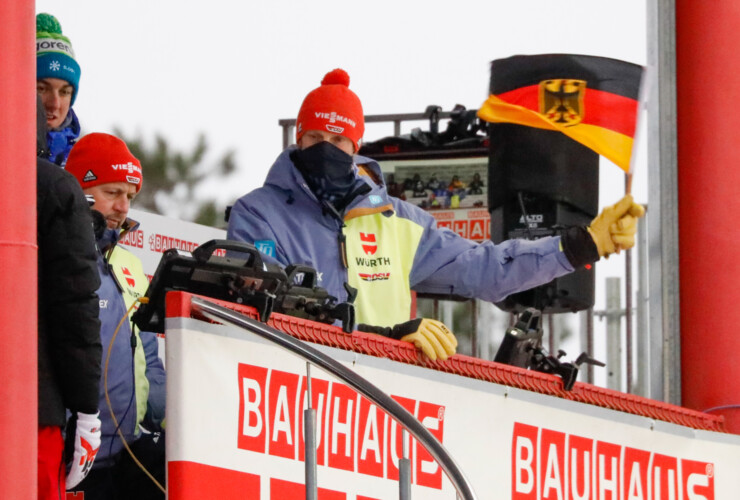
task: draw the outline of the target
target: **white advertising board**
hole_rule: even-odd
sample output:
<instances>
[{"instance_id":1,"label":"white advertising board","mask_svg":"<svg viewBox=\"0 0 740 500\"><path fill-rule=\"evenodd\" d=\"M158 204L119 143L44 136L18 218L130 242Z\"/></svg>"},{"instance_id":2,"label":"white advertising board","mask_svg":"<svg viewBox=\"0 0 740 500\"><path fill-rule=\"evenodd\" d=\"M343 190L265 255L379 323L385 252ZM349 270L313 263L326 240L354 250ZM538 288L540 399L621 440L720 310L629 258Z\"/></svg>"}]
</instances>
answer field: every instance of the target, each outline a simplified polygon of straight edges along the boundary
<instances>
[{"instance_id":1,"label":"white advertising board","mask_svg":"<svg viewBox=\"0 0 740 500\"><path fill-rule=\"evenodd\" d=\"M467 476L480 499L547 500L708 500L737 498L740 487L740 436L697 430L616 411L333 348L316 346L388 393L415 415L444 445ZM304 474L302 424L306 382L305 361L239 329L183 318L168 318L167 331L168 490L170 499L219 498L251 498L266 500L303 497ZM312 404L317 410L319 500L374 500L398 498L397 466L402 436L395 423L369 402L329 375L316 369L312 371ZM412 467L412 499L455 499L454 489L432 458L413 441L409 448Z\"/></svg>"},{"instance_id":2,"label":"white advertising board","mask_svg":"<svg viewBox=\"0 0 740 500\"><path fill-rule=\"evenodd\" d=\"M129 232L119 243L139 257L142 262L144 270L150 280L155 271L164 251L171 248L175 248L191 252L194 248L207 241L214 239L225 239L227 233L223 230L146 212L132 209L129 214L130 218L139 222L140 224L137 230Z\"/></svg>"}]
</instances>

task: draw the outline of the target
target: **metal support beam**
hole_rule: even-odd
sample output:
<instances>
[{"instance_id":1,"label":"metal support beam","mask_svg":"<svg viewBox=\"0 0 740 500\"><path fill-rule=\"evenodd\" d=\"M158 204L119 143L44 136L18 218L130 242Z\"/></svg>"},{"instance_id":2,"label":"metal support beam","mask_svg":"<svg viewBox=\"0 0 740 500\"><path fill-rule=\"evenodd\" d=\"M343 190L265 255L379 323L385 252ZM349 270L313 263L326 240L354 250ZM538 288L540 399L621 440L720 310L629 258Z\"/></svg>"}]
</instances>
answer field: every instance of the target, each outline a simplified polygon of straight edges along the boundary
<instances>
[{"instance_id":1,"label":"metal support beam","mask_svg":"<svg viewBox=\"0 0 740 500\"><path fill-rule=\"evenodd\" d=\"M647 223L638 224L637 246L636 244L637 256L638 279L636 299L637 316L636 321L636 359L637 371L633 388L627 388L635 394L645 397L653 397L650 391L650 382L655 376L659 376L660 372L654 375L653 370L651 353L655 351L660 352L660 345L652 346L648 323L649 304L648 299L648 250L647 239L648 232Z\"/></svg>"},{"instance_id":2,"label":"metal support beam","mask_svg":"<svg viewBox=\"0 0 740 500\"><path fill-rule=\"evenodd\" d=\"M402 456L399 460L398 470L399 468L399 500L411 500L411 465L408 453L408 436L406 430L402 430Z\"/></svg>"},{"instance_id":3,"label":"metal support beam","mask_svg":"<svg viewBox=\"0 0 740 500\"><path fill-rule=\"evenodd\" d=\"M621 326L621 279L617 277L610 277L606 279L606 305L607 337L606 341L607 349L607 388L621 391L622 357Z\"/></svg>"},{"instance_id":4,"label":"metal support beam","mask_svg":"<svg viewBox=\"0 0 740 500\"><path fill-rule=\"evenodd\" d=\"M304 411L304 432L305 454L305 484L306 500L318 500L317 461L316 422L316 412L312 406L312 389L310 368L311 364L306 362L306 379L307 383L306 402L306 408Z\"/></svg>"},{"instance_id":5,"label":"metal support beam","mask_svg":"<svg viewBox=\"0 0 740 500\"><path fill-rule=\"evenodd\" d=\"M649 235L650 333L660 337L661 351L652 353L652 362L662 375L659 379L651 380L651 397L675 404L680 404L680 342L678 203L676 77L675 0L647 0L648 52L648 171L648 182L651 210L647 216L651 230Z\"/></svg>"}]
</instances>

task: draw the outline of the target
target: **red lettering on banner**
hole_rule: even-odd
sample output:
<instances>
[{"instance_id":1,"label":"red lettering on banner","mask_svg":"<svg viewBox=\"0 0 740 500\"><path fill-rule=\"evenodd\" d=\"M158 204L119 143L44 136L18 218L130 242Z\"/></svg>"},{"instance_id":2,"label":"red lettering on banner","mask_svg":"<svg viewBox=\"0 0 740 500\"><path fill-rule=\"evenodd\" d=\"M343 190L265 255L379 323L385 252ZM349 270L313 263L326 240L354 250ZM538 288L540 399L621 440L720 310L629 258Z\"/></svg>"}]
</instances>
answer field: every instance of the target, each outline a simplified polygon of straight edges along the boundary
<instances>
[{"instance_id":1,"label":"red lettering on banner","mask_svg":"<svg viewBox=\"0 0 740 500\"><path fill-rule=\"evenodd\" d=\"M619 487L619 467L621 447L619 445L598 441L596 448L596 461L597 479L596 484L597 498L605 500L620 500Z\"/></svg>"},{"instance_id":2,"label":"red lettering on banner","mask_svg":"<svg viewBox=\"0 0 740 500\"><path fill-rule=\"evenodd\" d=\"M387 471L386 478L393 480L398 480L399 476L399 459L403 457L403 438L404 434L401 427L392 419L386 415L386 422L389 428L387 435L387 443L386 448L389 454L386 458ZM416 403L413 399L397 396L392 396L393 399L413 415L416 415ZM412 448L410 438L410 434L406 433L407 447L411 456ZM412 467L411 476L411 481L415 483L415 475ZM409 459L414 463L412 457L408 456Z\"/></svg>"},{"instance_id":3,"label":"red lettering on banner","mask_svg":"<svg viewBox=\"0 0 740 500\"><path fill-rule=\"evenodd\" d=\"M565 455L566 447L565 442L566 436L564 433L546 429L542 429L539 447L540 451L539 462L539 471L538 484L542 484L542 499L547 500L552 499L563 500L565 492Z\"/></svg>"},{"instance_id":4,"label":"red lettering on banner","mask_svg":"<svg viewBox=\"0 0 740 500\"><path fill-rule=\"evenodd\" d=\"M514 431L512 437L512 457L511 461L512 467L512 500L531 500L537 498L535 469L538 433L538 428L533 426L522 424L517 422L514 426Z\"/></svg>"},{"instance_id":5,"label":"red lettering on banner","mask_svg":"<svg viewBox=\"0 0 740 500\"><path fill-rule=\"evenodd\" d=\"M185 240L174 237L156 233L154 233L149 236L149 250L162 253L170 249L176 249L191 252L200 245L198 243ZM213 255L220 256L226 256L226 251L222 249L218 249L213 252ZM143 235L142 237L142 248L143 246Z\"/></svg>"},{"instance_id":6,"label":"red lettering on banner","mask_svg":"<svg viewBox=\"0 0 740 500\"><path fill-rule=\"evenodd\" d=\"M144 235L142 230L137 230L131 231L125 233L122 238L119 239L119 243L132 247L137 248L143 248L144 244Z\"/></svg>"},{"instance_id":7,"label":"red lettering on banner","mask_svg":"<svg viewBox=\"0 0 740 500\"><path fill-rule=\"evenodd\" d=\"M483 242L491 239L490 230L490 216L486 210L469 210L456 212L444 211L431 211L429 212L435 219L438 228L447 228L454 231L461 236L477 242Z\"/></svg>"},{"instance_id":8,"label":"red lettering on banner","mask_svg":"<svg viewBox=\"0 0 740 500\"><path fill-rule=\"evenodd\" d=\"M325 465L326 438L324 440L325 430L323 423L327 421L325 417L328 405L329 387L329 382L322 379L312 378L311 383L311 394L312 392L311 407L315 410L316 426L316 434L315 438L317 459L317 465ZM304 421L301 414L298 419L298 427L300 434L298 459L305 462L305 438ZM301 377L301 390L300 388L301 400L300 407L303 412L307 407L306 400L306 377Z\"/></svg>"},{"instance_id":9,"label":"red lettering on banner","mask_svg":"<svg viewBox=\"0 0 740 500\"><path fill-rule=\"evenodd\" d=\"M299 375L273 370L270 375L269 390L269 406L268 413L270 420L269 454L292 459L296 457L296 442L294 438L297 425L297 395Z\"/></svg>"},{"instance_id":10,"label":"red lettering on banner","mask_svg":"<svg viewBox=\"0 0 740 500\"><path fill-rule=\"evenodd\" d=\"M265 391L267 375L267 368L243 364L239 364L238 370L239 392L240 397L239 410L239 423L238 448L262 453L266 452L266 418Z\"/></svg>"},{"instance_id":11,"label":"red lettering on banner","mask_svg":"<svg viewBox=\"0 0 740 500\"><path fill-rule=\"evenodd\" d=\"M329 467L350 471L354 470L354 426L357 395L352 389L342 384L332 384L330 400L329 433L329 444L328 463Z\"/></svg>"},{"instance_id":12,"label":"red lettering on banner","mask_svg":"<svg viewBox=\"0 0 740 500\"><path fill-rule=\"evenodd\" d=\"M468 218L477 218L475 217L481 218L488 219L488 222L490 222L490 216L487 210L483 210L477 209L479 210L469 210L467 214Z\"/></svg>"},{"instance_id":13,"label":"red lettering on banner","mask_svg":"<svg viewBox=\"0 0 740 500\"><path fill-rule=\"evenodd\" d=\"M648 487L648 472L650 457L650 452L629 447L624 447L624 472L622 488L626 499L647 499L649 490Z\"/></svg>"},{"instance_id":14,"label":"red lettering on banner","mask_svg":"<svg viewBox=\"0 0 740 500\"><path fill-rule=\"evenodd\" d=\"M356 500L380 500L373 497L369 497L361 495L357 495L356 498Z\"/></svg>"},{"instance_id":15,"label":"red lettering on banner","mask_svg":"<svg viewBox=\"0 0 740 500\"><path fill-rule=\"evenodd\" d=\"M651 475L653 487L653 493L652 498L655 500L678 500L678 489L677 458L659 454L654 454L651 470Z\"/></svg>"},{"instance_id":16,"label":"red lettering on banner","mask_svg":"<svg viewBox=\"0 0 740 500\"><path fill-rule=\"evenodd\" d=\"M306 498L305 485L303 484L287 481L275 478L270 478L270 499L273 500L299 499ZM347 500L347 494L342 492L331 490L324 488L318 488L318 500Z\"/></svg>"},{"instance_id":17,"label":"red lettering on banner","mask_svg":"<svg viewBox=\"0 0 740 500\"><path fill-rule=\"evenodd\" d=\"M681 477L679 477L678 458L606 442L599 441L515 422L512 440L512 500L623 500L679 500L679 493L683 490L683 500L714 500L714 467L712 463L681 459Z\"/></svg>"},{"instance_id":18,"label":"red lettering on banner","mask_svg":"<svg viewBox=\"0 0 740 500\"><path fill-rule=\"evenodd\" d=\"M569 500L584 500L592 498L592 487L591 474L592 470L594 441L588 438L572 435L568 438L569 476L568 480L569 492Z\"/></svg>"},{"instance_id":19,"label":"red lettering on banner","mask_svg":"<svg viewBox=\"0 0 740 500\"><path fill-rule=\"evenodd\" d=\"M344 384L326 381L312 377L312 408L316 409L317 433L317 464L393 480L398 480L398 462L402 452L402 429L381 410ZM240 363L238 373L240 400L238 448L301 461L305 461L305 448L303 422L303 411L305 407L306 378L296 374ZM442 470L429 454L407 434L407 442L412 468L412 483L438 490L442 488ZM391 396L419 420L441 443L444 437L444 406L397 396Z\"/></svg>"},{"instance_id":20,"label":"red lettering on banner","mask_svg":"<svg viewBox=\"0 0 740 500\"><path fill-rule=\"evenodd\" d=\"M385 445L384 413L366 399L361 397L360 401L358 427L358 472L365 474L379 477L383 477L383 472Z\"/></svg>"},{"instance_id":21,"label":"red lettering on banner","mask_svg":"<svg viewBox=\"0 0 740 500\"><path fill-rule=\"evenodd\" d=\"M223 499L247 498L254 499L260 499L260 479L259 475L186 461L169 461L167 471L167 492L168 498L186 500L218 498Z\"/></svg>"},{"instance_id":22,"label":"red lettering on banner","mask_svg":"<svg viewBox=\"0 0 740 500\"><path fill-rule=\"evenodd\" d=\"M451 220L455 219L455 214L452 212L446 211L448 212L440 211L431 211L433 212L429 212L438 222L438 226L440 221L447 220Z\"/></svg>"},{"instance_id":23,"label":"red lettering on banner","mask_svg":"<svg viewBox=\"0 0 740 500\"><path fill-rule=\"evenodd\" d=\"M470 221L470 228L469 239L476 241L482 241L486 239L486 228L489 224L490 220L475 219Z\"/></svg>"},{"instance_id":24,"label":"red lettering on banner","mask_svg":"<svg viewBox=\"0 0 740 500\"><path fill-rule=\"evenodd\" d=\"M442 485L442 472L440 467L433 459L427 450L419 443L414 440L415 444L415 468L417 472L416 480L416 484L437 489L441 489ZM444 426L444 407L439 405L429 403L420 401L418 405L417 419L435 436L440 443L443 442Z\"/></svg>"},{"instance_id":25,"label":"red lettering on banner","mask_svg":"<svg viewBox=\"0 0 740 500\"><path fill-rule=\"evenodd\" d=\"M84 492L67 492L66 495L66 500L84 500Z\"/></svg>"},{"instance_id":26,"label":"red lettering on banner","mask_svg":"<svg viewBox=\"0 0 740 500\"><path fill-rule=\"evenodd\" d=\"M714 500L714 468L713 464L689 460L681 460L682 480L682 484L684 484L684 500Z\"/></svg>"},{"instance_id":27,"label":"red lettering on banner","mask_svg":"<svg viewBox=\"0 0 740 500\"><path fill-rule=\"evenodd\" d=\"M459 235L464 238L468 238L468 234L469 230L468 226L470 221L464 220L456 220L453 222L453 226L452 230Z\"/></svg>"}]
</instances>

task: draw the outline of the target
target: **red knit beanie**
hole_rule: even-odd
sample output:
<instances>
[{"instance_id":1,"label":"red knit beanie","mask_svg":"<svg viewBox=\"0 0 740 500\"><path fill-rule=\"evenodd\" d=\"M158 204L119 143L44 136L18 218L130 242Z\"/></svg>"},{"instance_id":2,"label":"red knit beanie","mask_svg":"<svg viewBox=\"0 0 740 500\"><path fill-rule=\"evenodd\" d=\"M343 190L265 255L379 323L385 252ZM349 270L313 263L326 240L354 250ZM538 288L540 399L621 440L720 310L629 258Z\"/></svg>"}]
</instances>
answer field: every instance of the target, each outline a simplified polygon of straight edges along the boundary
<instances>
[{"instance_id":1,"label":"red knit beanie","mask_svg":"<svg viewBox=\"0 0 740 500\"><path fill-rule=\"evenodd\" d=\"M326 131L348 137L354 144L355 150L359 150L359 142L364 133L364 115L360 100L355 93L348 88L350 81L349 75L343 69L334 69L325 75L320 86L309 93L304 100L298 114L296 126L296 141L298 142L305 132L311 130L317 130Z\"/></svg>"},{"instance_id":2,"label":"red knit beanie","mask_svg":"<svg viewBox=\"0 0 740 500\"><path fill-rule=\"evenodd\" d=\"M119 182L126 182L136 186L136 193L140 191L143 181L141 165L138 159L133 156L124 141L112 135L101 133L92 133L84 136L75 144L69 154L65 168L69 172L76 177L83 189L106 183Z\"/></svg>"}]
</instances>

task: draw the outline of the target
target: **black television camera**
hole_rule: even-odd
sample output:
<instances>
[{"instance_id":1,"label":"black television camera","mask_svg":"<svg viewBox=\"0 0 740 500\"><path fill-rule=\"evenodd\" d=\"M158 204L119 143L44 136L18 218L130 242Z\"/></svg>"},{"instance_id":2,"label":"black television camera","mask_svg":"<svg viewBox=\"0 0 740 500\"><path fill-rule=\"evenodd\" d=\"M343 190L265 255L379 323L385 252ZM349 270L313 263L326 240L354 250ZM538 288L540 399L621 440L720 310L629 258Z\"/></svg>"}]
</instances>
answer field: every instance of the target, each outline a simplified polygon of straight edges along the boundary
<instances>
[{"instance_id":1,"label":"black television camera","mask_svg":"<svg viewBox=\"0 0 740 500\"><path fill-rule=\"evenodd\" d=\"M284 269L287 276L286 284L277 296L274 310L277 312L330 324L337 320L341 321L343 330L349 334L353 329L355 322L355 313L353 303L358 291L345 283L345 288L348 294L348 301L340 303L324 289L317 286L317 275L316 270L307 266L297 265L291 265Z\"/></svg>"},{"instance_id":2,"label":"black television camera","mask_svg":"<svg viewBox=\"0 0 740 500\"><path fill-rule=\"evenodd\" d=\"M349 298L348 302L340 303L324 289L316 286L316 270L306 266L291 266L285 270L278 265L264 263L258 250L251 244L228 240L211 240L199 246L191 253L175 249L165 250L145 296L150 300L141 305L132 317L132 321L142 330L164 332L165 296L168 291L182 291L255 307L262 322L266 322L273 311L330 324L337 320L341 321L344 332L351 332L354 327L354 307L352 303L357 292L347 285Z\"/></svg>"},{"instance_id":3,"label":"black television camera","mask_svg":"<svg viewBox=\"0 0 740 500\"><path fill-rule=\"evenodd\" d=\"M516 324L507 329L504 338L494 359L497 362L557 375L562 378L565 390L571 390L577 378L579 366L584 363L600 366L605 366L605 364L592 358L584 351L574 362L561 362L560 358L566 355L565 351L559 349L557 357L547 353L542 344L541 311L534 308L527 308L522 312Z\"/></svg>"}]
</instances>

